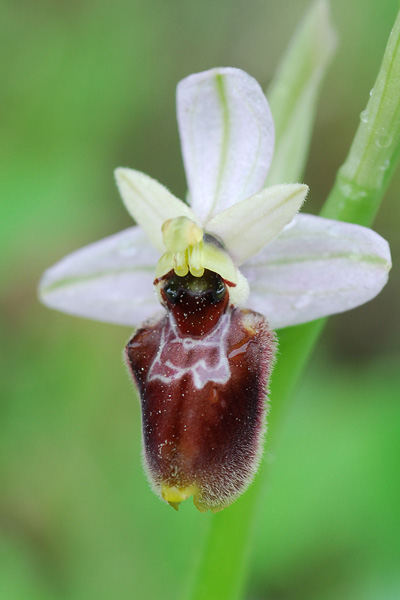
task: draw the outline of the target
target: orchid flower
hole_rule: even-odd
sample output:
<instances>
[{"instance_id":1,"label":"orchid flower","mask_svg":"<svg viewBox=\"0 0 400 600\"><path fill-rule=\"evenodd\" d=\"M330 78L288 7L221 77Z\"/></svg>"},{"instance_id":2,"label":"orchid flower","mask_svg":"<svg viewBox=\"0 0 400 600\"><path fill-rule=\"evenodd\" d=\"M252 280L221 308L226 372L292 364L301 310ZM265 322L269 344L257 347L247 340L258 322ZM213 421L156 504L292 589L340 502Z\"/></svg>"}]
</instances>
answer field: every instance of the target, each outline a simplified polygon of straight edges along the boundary
<instances>
[{"instance_id":1,"label":"orchid flower","mask_svg":"<svg viewBox=\"0 0 400 600\"><path fill-rule=\"evenodd\" d=\"M188 204L178 199L157 181L142 173L126 168L116 169L116 181L125 206L138 225L72 253L45 272L40 285L40 297L46 305L68 313L134 327L145 321L125 348L127 361L141 396L143 422L144 460L151 484L157 494L175 508L191 494L199 511L223 509L242 493L252 479L260 461L265 424L266 394L276 346L273 330L354 308L376 296L386 283L391 265L388 243L376 233L363 227L298 213L309 189L304 184L292 183L265 187L274 147L274 125L268 103L257 81L239 69L219 68L186 77L177 87L177 115L188 188Z\"/></svg>"}]
</instances>

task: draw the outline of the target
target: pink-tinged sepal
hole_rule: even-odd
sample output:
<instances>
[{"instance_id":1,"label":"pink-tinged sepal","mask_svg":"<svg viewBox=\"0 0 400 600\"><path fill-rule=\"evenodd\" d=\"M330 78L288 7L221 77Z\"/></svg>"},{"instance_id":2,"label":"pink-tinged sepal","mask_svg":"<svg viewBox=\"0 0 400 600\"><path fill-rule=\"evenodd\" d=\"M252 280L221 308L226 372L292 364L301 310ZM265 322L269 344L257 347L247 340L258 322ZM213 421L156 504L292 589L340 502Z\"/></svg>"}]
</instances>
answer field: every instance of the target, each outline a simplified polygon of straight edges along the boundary
<instances>
[{"instance_id":1,"label":"pink-tinged sepal","mask_svg":"<svg viewBox=\"0 0 400 600\"><path fill-rule=\"evenodd\" d=\"M266 422L266 391L275 351L275 339L263 316L252 311L243 311L228 305L228 292L219 276L206 271L203 281L204 290L198 278L172 276L165 282L167 315L159 321L143 325L129 342L126 349L127 361L138 387L141 399L145 465L154 490L174 507L192 494L197 509L218 511L232 503L245 489L251 481L259 465ZM197 312L193 314L193 306L197 306Z\"/></svg>"}]
</instances>

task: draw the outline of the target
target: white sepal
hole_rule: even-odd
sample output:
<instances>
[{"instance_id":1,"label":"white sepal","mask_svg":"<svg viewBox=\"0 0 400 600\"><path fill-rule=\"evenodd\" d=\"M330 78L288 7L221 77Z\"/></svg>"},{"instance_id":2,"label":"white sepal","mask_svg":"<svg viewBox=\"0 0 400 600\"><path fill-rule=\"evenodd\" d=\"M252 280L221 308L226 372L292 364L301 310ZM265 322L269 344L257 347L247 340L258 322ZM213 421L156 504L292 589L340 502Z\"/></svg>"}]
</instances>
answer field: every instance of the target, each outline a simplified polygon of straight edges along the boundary
<instances>
[{"instance_id":1,"label":"white sepal","mask_svg":"<svg viewBox=\"0 0 400 600\"><path fill-rule=\"evenodd\" d=\"M165 252L161 228L164 222L175 217L185 216L193 221L197 220L192 210L156 180L141 172L126 168L118 168L115 172L116 181L125 206L130 214L146 233L152 244L161 252Z\"/></svg>"},{"instance_id":2,"label":"white sepal","mask_svg":"<svg viewBox=\"0 0 400 600\"><path fill-rule=\"evenodd\" d=\"M257 253L267 244L281 232L285 225L289 223L297 213L304 201L308 191L308 186L301 184L282 184L265 188L256 194L228 208L211 219L207 226L207 231L220 238L224 243L235 264L240 265L249 258Z\"/></svg>"},{"instance_id":3,"label":"white sepal","mask_svg":"<svg viewBox=\"0 0 400 600\"><path fill-rule=\"evenodd\" d=\"M229 68L219 68L192 75L179 82L177 89L177 112L183 157L189 189L189 200L203 226L212 216L261 189L265 182L272 157L274 144L274 126L268 103L260 86L252 77L239 69Z\"/></svg>"},{"instance_id":4,"label":"white sepal","mask_svg":"<svg viewBox=\"0 0 400 600\"><path fill-rule=\"evenodd\" d=\"M328 315L342 312L363 304L376 296L386 284L391 266L391 260L389 246L383 238L371 230L360 226L309 215L298 215L282 233L257 255L251 258L241 269L249 282L251 291L248 304L249 308L261 312L267 317L272 328L278 328L306 322Z\"/></svg>"},{"instance_id":5,"label":"white sepal","mask_svg":"<svg viewBox=\"0 0 400 600\"><path fill-rule=\"evenodd\" d=\"M161 308L153 289L154 267L158 258L158 253L149 242L144 232L139 227L133 227L87 246L67 256L46 271L43 276L39 286L39 295L42 302L52 308L74 315L122 325L135 326L139 325Z\"/></svg>"}]
</instances>

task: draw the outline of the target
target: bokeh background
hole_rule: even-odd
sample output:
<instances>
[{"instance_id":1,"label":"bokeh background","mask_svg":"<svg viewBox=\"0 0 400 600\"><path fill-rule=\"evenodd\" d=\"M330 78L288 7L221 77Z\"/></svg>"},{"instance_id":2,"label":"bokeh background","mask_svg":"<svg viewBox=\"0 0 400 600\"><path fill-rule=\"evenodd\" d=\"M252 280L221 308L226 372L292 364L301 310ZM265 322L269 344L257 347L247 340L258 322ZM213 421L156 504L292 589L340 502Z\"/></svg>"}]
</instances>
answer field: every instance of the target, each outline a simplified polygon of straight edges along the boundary
<instances>
[{"instance_id":1,"label":"bokeh background","mask_svg":"<svg viewBox=\"0 0 400 600\"><path fill-rule=\"evenodd\" d=\"M211 516L198 514L189 502L177 514L151 494L141 468L140 415L138 402L122 361L122 349L131 331L50 312L36 301L36 287L42 271L70 251L132 224L119 199L111 174L116 166L130 166L150 174L183 198L185 186L175 119L174 94L177 81L190 73L216 66L236 66L245 69L267 87L297 23L310 3L304 0L113 0L2 0L0 7L0 271L1 275L0 452L0 600L170 599L179 597L194 560L196 546ZM400 369L399 268L400 176L391 184L374 227L391 242L394 264L389 284L377 299L363 307L331 319L289 411L271 461L269 492L257 529L247 598L255 600L393 600L400 597ZM317 213L332 184L335 172L344 159L375 78L398 7L398 0L333 0L332 13L339 36L338 51L323 88L305 180L311 188L307 211Z\"/></svg>"}]
</instances>

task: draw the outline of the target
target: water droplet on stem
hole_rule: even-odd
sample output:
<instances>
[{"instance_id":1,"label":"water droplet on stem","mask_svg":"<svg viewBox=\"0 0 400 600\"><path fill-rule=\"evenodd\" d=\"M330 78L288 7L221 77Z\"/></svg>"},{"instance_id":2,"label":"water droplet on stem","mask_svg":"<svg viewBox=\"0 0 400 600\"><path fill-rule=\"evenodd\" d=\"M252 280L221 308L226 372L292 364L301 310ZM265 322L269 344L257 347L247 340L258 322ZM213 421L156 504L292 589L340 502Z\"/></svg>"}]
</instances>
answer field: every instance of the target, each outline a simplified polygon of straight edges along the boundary
<instances>
[{"instance_id":1,"label":"water droplet on stem","mask_svg":"<svg viewBox=\"0 0 400 600\"><path fill-rule=\"evenodd\" d=\"M387 131L385 128L380 128L382 129L377 130L375 140L376 146L380 148L386 148L390 146L392 142L392 137Z\"/></svg>"}]
</instances>

